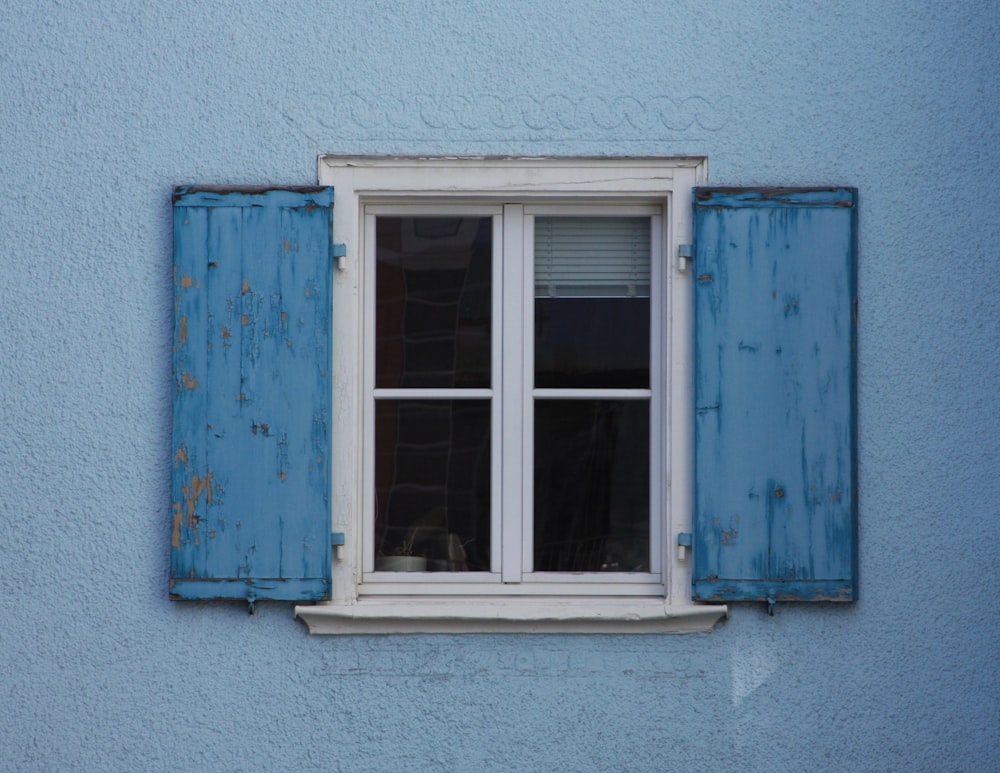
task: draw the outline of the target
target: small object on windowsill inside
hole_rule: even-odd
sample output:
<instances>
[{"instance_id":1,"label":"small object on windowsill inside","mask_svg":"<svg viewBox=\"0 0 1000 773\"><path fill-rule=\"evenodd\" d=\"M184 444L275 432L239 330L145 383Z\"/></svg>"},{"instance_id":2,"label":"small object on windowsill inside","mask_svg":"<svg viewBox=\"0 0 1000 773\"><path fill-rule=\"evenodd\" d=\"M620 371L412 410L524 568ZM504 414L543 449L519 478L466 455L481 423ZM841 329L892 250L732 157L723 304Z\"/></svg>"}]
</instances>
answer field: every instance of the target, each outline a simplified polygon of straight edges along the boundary
<instances>
[{"instance_id":1,"label":"small object on windowsill inside","mask_svg":"<svg viewBox=\"0 0 1000 773\"><path fill-rule=\"evenodd\" d=\"M415 531L411 529L403 540L389 551L389 555L381 555L376 557L376 563L375 567L377 571L396 571L421 572L427 570L427 560L424 554L415 554Z\"/></svg>"},{"instance_id":2,"label":"small object on windowsill inside","mask_svg":"<svg viewBox=\"0 0 1000 773\"><path fill-rule=\"evenodd\" d=\"M377 557L375 567L377 571L404 572L420 572L427 571L427 559L422 556L393 555L391 556L381 556Z\"/></svg>"},{"instance_id":3,"label":"small object on windowsill inside","mask_svg":"<svg viewBox=\"0 0 1000 773\"><path fill-rule=\"evenodd\" d=\"M409 528L403 540L376 556L375 571L413 572L434 571L468 571L466 552L459 535L437 527L420 524Z\"/></svg>"}]
</instances>

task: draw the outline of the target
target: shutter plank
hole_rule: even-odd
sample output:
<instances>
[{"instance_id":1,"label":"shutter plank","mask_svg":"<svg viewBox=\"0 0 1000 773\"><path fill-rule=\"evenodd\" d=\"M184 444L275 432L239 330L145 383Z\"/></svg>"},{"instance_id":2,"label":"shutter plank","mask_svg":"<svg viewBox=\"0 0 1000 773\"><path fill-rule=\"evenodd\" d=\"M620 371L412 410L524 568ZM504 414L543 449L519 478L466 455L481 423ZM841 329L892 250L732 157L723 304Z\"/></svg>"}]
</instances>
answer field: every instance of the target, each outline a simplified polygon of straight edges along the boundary
<instances>
[{"instance_id":1,"label":"shutter plank","mask_svg":"<svg viewBox=\"0 0 1000 773\"><path fill-rule=\"evenodd\" d=\"M699 600L850 600L857 599L855 417L855 272L856 190L842 189L697 189L695 195L695 294L696 360L694 597Z\"/></svg>"},{"instance_id":2,"label":"shutter plank","mask_svg":"<svg viewBox=\"0 0 1000 773\"><path fill-rule=\"evenodd\" d=\"M175 196L175 261L180 278L177 289L178 322L175 326L174 502L171 595L176 598L234 598L306 601L330 597L330 549L328 424L330 412L330 296L332 191L325 188L227 191L181 189Z\"/></svg>"},{"instance_id":3,"label":"shutter plank","mask_svg":"<svg viewBox=\"0 0 1000 773\"><path fill-rule=\"evenodd\" d=\"M211 501L211 493L204 422L200 417L207 415L208 389L208 359L204 336L210 322L205 294L207 276L203 262L187 258L203 253L208 247L208 209L193 210L174 208L174 239L175 261L174 269L175 313L173 368L174 382L173 422L171 578L205 574L205 544L201 522Z\"/></svg>"}]
</instances>

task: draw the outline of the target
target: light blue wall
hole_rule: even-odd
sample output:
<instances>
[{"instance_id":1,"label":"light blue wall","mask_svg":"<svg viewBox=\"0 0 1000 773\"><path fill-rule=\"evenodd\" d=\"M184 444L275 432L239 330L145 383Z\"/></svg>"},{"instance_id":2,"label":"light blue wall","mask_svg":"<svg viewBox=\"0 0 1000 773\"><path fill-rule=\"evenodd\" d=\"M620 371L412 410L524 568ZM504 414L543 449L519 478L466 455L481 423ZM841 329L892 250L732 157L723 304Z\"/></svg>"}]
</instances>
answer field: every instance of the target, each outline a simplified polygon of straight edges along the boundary
<instances>
[{"instance_id":1,"label":"light blue wall","mask_svg":"<svg viewBox=\"0 0 1000 773\"><path fill-rule=\"evenodd\" d=\"M453 2L4 2L0 21L0 770L379 770L995 770L1000 768L1000 441L1000 216L994 190L1000 167L1000 5L994 2L608 2L604 0ZM284 606L263 604L253 618L243 608L177 604L167 601L171 290L169 192L177 182L312 184L318 153L708 154L713 183L853 184L861 188L860 350L861 602L838 608L739 608L713 634L693 636L518 636L312 638Z\"/></svg>"}]
</instances>

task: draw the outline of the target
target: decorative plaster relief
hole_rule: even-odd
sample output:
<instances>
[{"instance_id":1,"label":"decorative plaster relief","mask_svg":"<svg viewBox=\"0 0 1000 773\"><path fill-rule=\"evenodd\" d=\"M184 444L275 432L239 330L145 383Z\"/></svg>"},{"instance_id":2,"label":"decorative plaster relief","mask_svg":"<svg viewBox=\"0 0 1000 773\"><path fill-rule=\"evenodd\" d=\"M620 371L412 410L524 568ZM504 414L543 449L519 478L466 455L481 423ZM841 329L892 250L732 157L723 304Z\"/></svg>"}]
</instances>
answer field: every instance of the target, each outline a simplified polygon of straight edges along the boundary
<instances>
[{"instance_id":1,"label":"decorative plaster relief","mask_svg":"<svg viewBox=\"0 0 1000 773\"><path fill-rule=\"evenodd\" d=\"M685 140L722 130L731 121L732 99L724 96L713 102L699 96L673 98L663 95L641 99L630 96L573 98L556 94L540 98L522 95L508 98L495 95L417 94L403 96L351 94L315 95L307 112L298 106L281 110L287 121L314 141L329 139L387 139L480 141L567 139L606 141L612 131L614 141Z\"/></svg>"}]
</instances>

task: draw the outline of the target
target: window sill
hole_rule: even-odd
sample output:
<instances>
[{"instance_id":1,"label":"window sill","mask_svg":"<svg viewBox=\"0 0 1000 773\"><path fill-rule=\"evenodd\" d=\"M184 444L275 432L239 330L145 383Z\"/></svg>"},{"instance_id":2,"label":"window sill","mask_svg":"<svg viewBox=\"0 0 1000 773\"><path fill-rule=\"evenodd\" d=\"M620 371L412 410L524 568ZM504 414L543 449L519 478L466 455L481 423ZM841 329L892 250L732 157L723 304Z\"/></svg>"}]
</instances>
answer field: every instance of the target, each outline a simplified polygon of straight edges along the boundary
<instances>
[{"instance_id":1,"label":"window sill","mask_svg":"<svg viewBox=\"0 0 1000 773\"><path fill-rule=\"evenodd\" d=\"M395 597L362 600L354 603L337 603L295 607L295 614L307 624L311 634L471 633L697 633L710 631L719 620L728 616L728 608L722 605L668 605L661 599L482 599L418 599Z\"/></svg>"}]
</instances>

